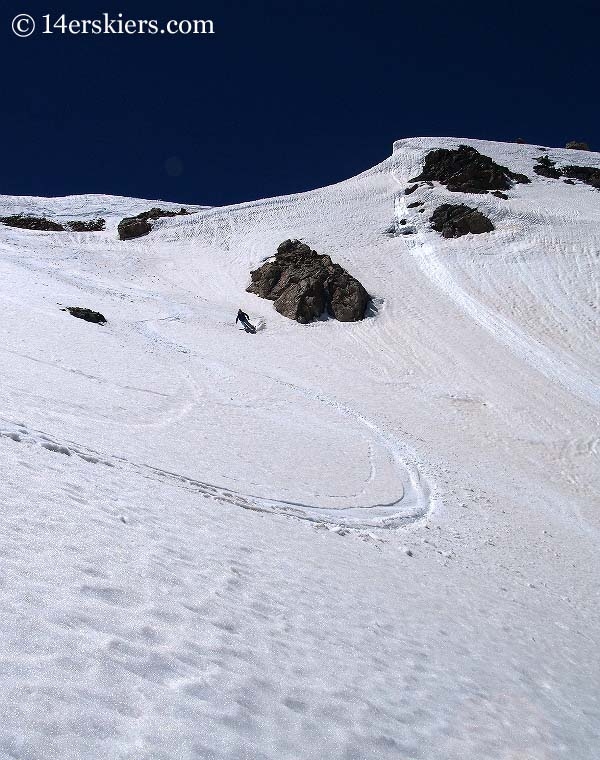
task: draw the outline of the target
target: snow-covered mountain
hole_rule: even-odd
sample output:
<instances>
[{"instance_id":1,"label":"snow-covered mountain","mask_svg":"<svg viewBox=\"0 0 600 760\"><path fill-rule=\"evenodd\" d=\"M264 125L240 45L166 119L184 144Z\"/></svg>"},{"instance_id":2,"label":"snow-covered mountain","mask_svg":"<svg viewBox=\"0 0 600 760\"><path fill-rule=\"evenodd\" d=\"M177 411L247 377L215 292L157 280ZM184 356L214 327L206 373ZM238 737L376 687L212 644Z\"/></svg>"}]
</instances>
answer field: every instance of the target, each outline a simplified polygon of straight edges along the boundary
<instances>
[{"instance_id":1,"label":"snow-covered mountain","mask_svg":"<svg viewBox=\"0 0 600 760\"><path fill-rule=\"evenodd\" d=\"M600 752L599 563L600 422L600 194L588 185L541 177L532 172L538 147L445 138L401 139L389 160L351 180L307 193L160 219L147 237L121 242L115 230L120 219L157 206L178 209L180 205L96 195L51 199L0 196L0 216L27 212L60 220L106 217L106 232L38 232L0 225L1 362L0 659L0 759L255 760L597 760ZM362 322L316 321L304 327L277 314L271 302L245 292L250 273L288 238L299 238L358 277L373 297L373 309ZM450 192L437 183L403 195L430 149L467 144L533 181L512 187L507 198ZM447 240L430 229L429 218L438 204L463 202L486 213L496 231ZM552 149L545 154L558 163L600 167L600 154ZM70 317L67 305L98 309L108 320L104 327ZM233 324L240 306L261 329L250 336Z\"/></svg>"}]
</instances>

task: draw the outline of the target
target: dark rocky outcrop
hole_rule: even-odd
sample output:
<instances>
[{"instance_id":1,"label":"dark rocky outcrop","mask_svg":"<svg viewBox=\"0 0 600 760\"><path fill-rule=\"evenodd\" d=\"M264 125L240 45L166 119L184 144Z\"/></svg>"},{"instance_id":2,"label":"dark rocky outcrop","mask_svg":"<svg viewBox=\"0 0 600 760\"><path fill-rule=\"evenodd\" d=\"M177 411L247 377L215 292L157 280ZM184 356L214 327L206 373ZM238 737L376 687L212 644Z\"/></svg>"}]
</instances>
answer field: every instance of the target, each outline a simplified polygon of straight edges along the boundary
<instances>
[{"instance_id":1,"label":"dark rocky outcrop","mask_svg":"<svg viewBox=\"0 0 600 760\"><path fill-rule=\"evenodd\" d=\"M165 217L172 217L182 215L187 215L190 213L184 208L177 212L163 209L156 207L132 217L123 218L118 226L118 231L119 239L124 240L128 240L140 237L149 233L153 229L149 221Z\"/></svg>"},{"instance_id":2,"label":"dark rocky outcrop","mask_svg":"<svg viewBox=\"0 0 600 760\"><path fill-rule=\"evenodd\" d=\"M370 297L363 285L339 265L333 263L329 256L319 254L304 243L297 240L287 240L279 246L274 260L251 272L251 283L246 291L273 301L276 310L283 315L304 324L326 313L341 322L363 320Z\"/></svg>"},{"instance_id":3,"label":"dark rocky outcrop","mask_svg":"<svg viewBox=\"0 0 600 760\"><path fill-rule=\"evenodd\" d=\"M436 209L430 219L432 228L442 234L446 238L456 238L469 233L478 234L489 232L495 229L493 224L484 214L473 208L463 205L443 204Z\"/></svg>"},{"instance_id":4,"label":"dark rocky outcrop","mask_svg":"<svg viewBox=\"0 0 600 760\"><path fill-rule=\"evenodd\" d=\"M133 217L121 219L118 225L118 235L120 240L128 240L138 238L150 233L152 226L146 218Z\"/></svg>"},{"instance_id":5,"label":"dark rocky outcrop","mask_svg":"<svg viewBox=\"0 0 600 760\"><path fill-rule=\"evenodd\" d=\"M576 179L600 190L600 168L590 167L584 167L569 165L562 168L561 171L562 176L571 179Z\"/></svg>"},{"instance_id":6,"label":"dark rocky outcrop","mask_svg":"<svg viewBox=\"0 0 600 760\"><path fill-rule=\"evenodd\" d=\"M566 143L565 147L566 149L583 150L588 151L590 150L589 146L586 142L580 141L571 141Z\"/></svg>"},{"instance_id":7,"label":"dark rocky outcrop","mask_svg":"<svg viewBox=\"0 0 600 760\"><path fill-rule=\"evenodd\" d=\"M426 157L422 173L409 181L437 181L447 186L448 190L454 192L477 193L485 193L492 190L508 190L516 183L529 183L530 179L524 175L515 173L503 166L498 164L489 157L481 154L473 147L463 145L456 149L436 149L429 152Z\"/></svg>"},{"instance_id":8,"label":"dark rocky outcrop","mask_svg":"<svg viewBox=\"0 0 600 760\"><path fill-rule=\"evenodd\" d=\"M105 219L97 219L88 221L76 220L69 221L62 224L43 217L28 216L19 214L6 217L0 217L0 221L8 226L31 230L42 231L62 232L70 230L76 232L91 232L104 230L105 226Z\"/></svg>"},{"instance_id":9,"label":"dark rocky outcrop","mask_svg":"<svg viewBox=\"0 0 600 760\"><path fill-rule=\"evenodd\" d=\"M0 222L8 226L38 231L51 231L56 232L61 231L65 231L65 227L58 223L44 217L40 217L18 214L5 217L0 217Z\"/></svg>"},{"instance_id":10,"label":"dark rocky outcrop","mask_svg":"<svg viewBox=\"0 0 600 760\"><path fill-rule=\"evenodd\" d=\"M107 320L101 313L82 307L68 307L62 311L68 311L72 316L92 323L101 324L105 324Z\"/></svg>"},{"instance_id":11,"label":"dark rocky outcrop","mask_svg":"<svg viewBox=\"0 0 600 760\"><path fill-rule=\"evenodd\" d=\"M533 171L539 175L548 178L557 179L561 177L561 171L556 168L555 162L550 159L549 157L544 155L537 158L538 163L534 166Z\"/></svg>"},{"instance_id":12,"label":"dark rocky outcrop","mask_svg":"<svg viewBox=\"0 0 600 760\"><path fill-rule=\"evenodd\" d=\"M507 200L508 200L508 195L505 194L500 191L492 191L492 195L500 199Z\"/></svg>"},{"instance_id":13,"label":"dark rocky outcrop","mask_svg":"<svg viewBox=\"0 0 600 760\"><path fill-rule=\"evenodd\" d=\"M564 180L567 184L574 184L574 180L578 180L595 188L600 190L600 168L592 167L569 165L562 167L557 167L555 163L547 156L542 156L537 159L538 163L534 168L534 172L539 175L549 178L555 179L568 178Z\"/></svg>"},{"instance_id":14,"label":"dark rocky outcrop","mask_svg":"<svg viewBox=\"0 0 600 760\"><path fill-rule=\"evenodd\" d=\"M424 203L423 201L416 201L412 203L408 203L407 208L416 208L425 204Z\"/></svg>"},{"instance_id":15,"label":"dark rocky outcrop","mask_svg":"<svg viewBox=\"0 0 600 760\"><path fill-rule=\"evenodd\" d=\"M85 221L79 220L75 220L67 222L67 227L74 232L92 232L103 231L105 228L105 220L101 218Z\"/></svg>"},{"instance_id":16,"label":"dark rocky outcrop","mask_svg":"<svg viewBox=\"0 0 600 760\"><path fill-rule=\"evenodd\" d=\"M404 194L405 195L409 195L416 191L420 186L419 184L415 184L410 186L409 186L405 189Z\"/></svg>"}]
</instances>

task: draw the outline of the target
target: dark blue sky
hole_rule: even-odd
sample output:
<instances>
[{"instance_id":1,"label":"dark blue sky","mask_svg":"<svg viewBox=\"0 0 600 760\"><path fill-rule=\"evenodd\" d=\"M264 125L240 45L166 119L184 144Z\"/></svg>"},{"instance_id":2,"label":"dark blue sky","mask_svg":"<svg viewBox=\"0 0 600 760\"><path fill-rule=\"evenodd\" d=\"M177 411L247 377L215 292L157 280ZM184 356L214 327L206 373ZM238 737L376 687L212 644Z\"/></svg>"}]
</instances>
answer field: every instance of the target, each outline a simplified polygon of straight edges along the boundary
<instances>
[{"instance_id":1,"label":"dark blue sky","mask_svg":"<svg viewBox=\"0 0 600 760\"><path fill-rule=\"evenodd\" d=\"M0 53L2 93L0 194L53 195L94 192L167 199L184 203L223 204L309 189L350 177L389 156L394 138L418 135L452 135L512 141L519 136L539 145L563 145L568 139L583 139L600 150L599 47L600 5L597 0L573 0L559 5L535 0L481 2L402 0L205 0L145 1L3 0L0 12ZM103 12L135 19L214 19L215 36L70 36L57 33L18 39L11 32L11 20L18 13L30 13L40 26L43 14L70 19L99 18Z\"/></svg>"}]
</instances>

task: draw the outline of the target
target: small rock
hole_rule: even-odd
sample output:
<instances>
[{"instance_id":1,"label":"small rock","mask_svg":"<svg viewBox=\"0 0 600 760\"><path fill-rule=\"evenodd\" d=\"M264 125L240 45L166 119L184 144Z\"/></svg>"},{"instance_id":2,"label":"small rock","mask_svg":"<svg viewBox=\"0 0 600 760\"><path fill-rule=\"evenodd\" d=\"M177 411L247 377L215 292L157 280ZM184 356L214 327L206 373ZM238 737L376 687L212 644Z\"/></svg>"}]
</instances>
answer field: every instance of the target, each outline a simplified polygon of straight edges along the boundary
<instances>
[{"instance_id":1,"label":"small rock","mask_svg":"<svg viewBox=\"0 0 600 760\"><path fill-rule=\"evenodd\" d=\"M105 324L107 320L101 313L82 307L67 307L66 309L62 309L62 311L68 311L73 316L79 319L98 324Z\"/></svg>"}]
</instances>

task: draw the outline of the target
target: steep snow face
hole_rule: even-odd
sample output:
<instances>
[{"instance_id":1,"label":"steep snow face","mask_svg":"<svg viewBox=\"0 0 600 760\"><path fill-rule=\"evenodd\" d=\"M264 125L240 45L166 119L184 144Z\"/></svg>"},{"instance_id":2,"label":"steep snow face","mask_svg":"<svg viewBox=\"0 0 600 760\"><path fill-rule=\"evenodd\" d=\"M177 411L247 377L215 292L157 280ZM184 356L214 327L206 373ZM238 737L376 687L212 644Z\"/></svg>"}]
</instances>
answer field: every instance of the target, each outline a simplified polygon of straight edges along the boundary
<instances>
[{"instance_id":1,"label":"steep snow face","mask_svg":"<svg viewBox=\"0 0 600 760\"><path fill-rule=\"evenodd\" d=\"M343 758L595 760L600 742L598 585L600 414L599 304L600 194L592 187L539 177L532 171L538 147L445 138L399 140L390 159L354 179L309 193L215 209L189 206L192 216L159 219L148 237L122 243L116 236L118 220L156 206L178 209L181 205L104 196L39 199L0 197L0 216L25 212L61 220L107 218L106 232L48 234L0 226L1 499L3 695L0 701L0 758ZM326 320L302 326L277 314L269 302L244 292L251 272L287 238L300 238L356 276L374 297L369 318L352 324ZM438 184L403 195L430 149L468 144L533 181L508 191L509 199L449 192ZM428 227L430 214L441 203L467 203L493 219L495 232L446 241ZM550 149L556 163L600 166L600 154ZM107 316L105 327L74 319L61 308L86 306ZM233 324L241 307L259 330L250 336ZM411 234L385 235L391 226Z\"/></svg>"}]
</instances>

